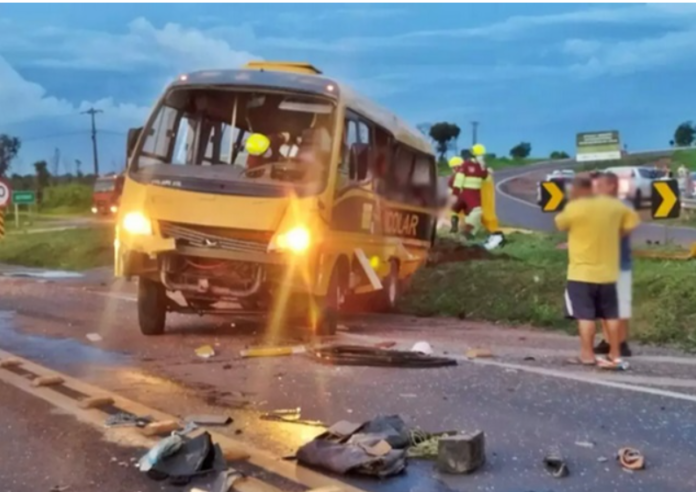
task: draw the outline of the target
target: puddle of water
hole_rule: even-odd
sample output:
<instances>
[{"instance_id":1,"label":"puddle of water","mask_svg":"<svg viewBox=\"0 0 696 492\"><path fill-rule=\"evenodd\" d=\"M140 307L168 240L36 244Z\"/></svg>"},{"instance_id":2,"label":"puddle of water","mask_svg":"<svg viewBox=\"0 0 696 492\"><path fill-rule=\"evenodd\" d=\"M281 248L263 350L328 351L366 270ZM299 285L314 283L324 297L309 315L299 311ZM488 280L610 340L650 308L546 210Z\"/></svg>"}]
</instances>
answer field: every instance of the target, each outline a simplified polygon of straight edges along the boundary
<instances>
[{"instance_id":1,"label":"puddle of water","mask_svg":"<svg viewBox=\"0 0 696 492\"><path fill-rule=\"evenodd\" d=\"M17 332L13 326L12 320L14 312L0 311L0 348L7 350L19 356L33 360L39 363L47 363L53 367L62 369L77 366L82 366L94 364L98 365L119 366L125 365L129 362L129 358L126 354L101 349L97 347L89 346L72 339L51 338L42 336L26 334Z\"/></svg>"},{"instance_id":2,"label":"puddle of water","mask_svg":"<svg viewBox=\"0 0 696 492\"><path fill-rule=\"evenodd\" d=\"M83 278L82 274L76 272L62 271L57 270L55 271L22 271L8 272L3 274L4 276L9 277L37 278L44 279L62 279Z\"/></svg>"}]
</instances>

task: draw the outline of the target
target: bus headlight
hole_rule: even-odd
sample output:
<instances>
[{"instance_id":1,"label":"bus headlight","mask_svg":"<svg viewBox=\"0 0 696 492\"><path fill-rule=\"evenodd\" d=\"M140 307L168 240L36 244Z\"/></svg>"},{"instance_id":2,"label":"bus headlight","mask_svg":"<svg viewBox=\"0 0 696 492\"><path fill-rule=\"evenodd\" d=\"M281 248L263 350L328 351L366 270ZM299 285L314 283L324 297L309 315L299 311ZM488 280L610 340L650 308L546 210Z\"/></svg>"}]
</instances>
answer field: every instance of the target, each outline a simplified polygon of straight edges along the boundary
<instances>
[{"instance_id":1,"label":"bus headlight","mask_svg":"<svg viewBox=\"0 0 696 492\"><path fill-rule=\"evenodd\" d=\"M110 205L110 212L115 214L118 210L118 207L116 205L112 205L111 207Z\"/></svg>"},{"instance_id":2,"label":"bus headlight","mask_svg":"<svg viewBox=\"0 0 696 492\"><path fill-rule=\"evenodd\" d=\"M311 233L305 226L298 226L285 233L278 235L273 249L281 250L288 250L294 253L299 254L306 252L309 248L311 243Z\"/></svg>"},{"instance_id":3,"label":"bus headlight","mask_svg":"<svg viewBox=\"0 0 696 492\"><path fill-rule=\"evenodd\" d=\"M139 212L130 212L123 217L123 227L126 232L133 235L152 235L152 228L150 220L141 213Z\"/></svg>"}]
</instances>

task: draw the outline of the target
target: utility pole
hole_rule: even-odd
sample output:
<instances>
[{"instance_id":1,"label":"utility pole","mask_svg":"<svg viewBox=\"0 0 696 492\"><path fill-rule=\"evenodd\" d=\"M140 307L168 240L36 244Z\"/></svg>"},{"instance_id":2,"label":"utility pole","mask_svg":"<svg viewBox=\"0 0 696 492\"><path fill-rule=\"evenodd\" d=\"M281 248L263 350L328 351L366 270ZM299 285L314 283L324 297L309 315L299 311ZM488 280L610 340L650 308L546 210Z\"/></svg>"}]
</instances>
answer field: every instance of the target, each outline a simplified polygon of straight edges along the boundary
<instances>
[{"instance_id":1,"label":"utility pole","mask_svg":"<svg viewBox=\"0 0 696 492\"><path fill-rule=\"evenodd\" d=\"M472 128L472 147L478 143L477 133L479 122L477 121L473 121L471 122Z\"/></svg>"},{"instance_id":2,"label":"utility pole","mask_svg":"<svg viewBox=\"0 0 696 492\"><path fill-rule=\"evenodd\" d=\"M60 149L55 147L54 151L53 166L52 172L53 180L54 184L58 183L59 172L60 158Z\"/></svg>"},{"instance_id":3,"label":"utility pole","mask_svg":"<svg viewBox=\"0 0 696 492\"><path fill-rule=\"evenodd\" d=\"M90 109L82 112L82 114L89 114L91 117L91 135L93 146L94 175L99 176L98 154L97 147L97 133L95 119L95 115L99 113L103 113L103 111L94 108L90 108Z\"/></svg>"}]
</instances>

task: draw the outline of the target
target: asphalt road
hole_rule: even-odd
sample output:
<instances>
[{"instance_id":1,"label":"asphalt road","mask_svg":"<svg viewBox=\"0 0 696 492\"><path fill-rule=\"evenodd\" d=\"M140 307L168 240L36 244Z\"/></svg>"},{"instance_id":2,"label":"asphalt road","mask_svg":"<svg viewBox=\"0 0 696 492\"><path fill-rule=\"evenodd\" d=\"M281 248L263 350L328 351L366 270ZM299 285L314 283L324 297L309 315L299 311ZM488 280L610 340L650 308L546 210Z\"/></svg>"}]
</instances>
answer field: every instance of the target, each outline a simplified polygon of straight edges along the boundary
<instances>
[{"instance_id":1,"label":"asphalt road","mask_svg":"<svg viewBox=\"0 0 696 492\"><path fill-rule=\"evenodd\" d=\"M69 416L59 414L47 403L0 382L0 457L0 489L4 492L86 492L107 491L158 492L164 490L161 484L150 480L134 469L132 460L141 456L140 450L123 447L103 441L99 432Z\"/></svg>"},{"instance_id":2,"label":"asphalt road","mask_svg":"<svg viewBox=\"0 0 696 492\"><path fill-rule=\"evenodd\" d=\"M351 478L347 481L369 492L499 491L504 492L548 491L685 492L696 490L693 459L696 454L696 384L693 360L677 352L638 347L631 374L608 374L565 365L565 359L576 352L577 340L568 336L449 320L364 316L346 318L338 340L348 343L369 343L391 339L406 349L419 339L428 340L436 350L460 357L459 366L428 370L325 366L305 356L241 359L238 350L262 343L302 343L306 336L296 331L267 332L263 319L172 317L169 333L156 339L143 337L137 332L132 286L91 282L86 284L0 278L0 347L142 403L181 416L196 413L230 413L235 423L222 431L283 457L322 431L314 427L262 421L259 413L273 409L302 407L302 417L331 423L343 419L361 421L383 414L399 414L413 424L432 431L483 429L486 433L488 462L484 468L469 476L443 476L434 471L432 463L411 461L406 475L382 481ZM41 455L31 462L54 468L92 454L103 461L114 452L99 441L97 433L71 432L70 423L51 414L38 404L36 414L21 405L23 400L0 387L0 406L4 425L15 429L1 439L2 446L19 445L30 454L42 437L29 427L28 422L50 422L50 427L78 437L51 440L48 434L42 451L52 455L51 461ZM649 469L629 474L621 470L612 457L624 445L636 446L646 454ZM551 447L559 447L568 460L572 475L561 481L546 475L540 461ZM465 361L461 356L468 347L493 347L495 360ZM205 343L214 347L217 355L207 362L196 357L193 350ZM18 479L38 480L36 469L17 467ZM137 480L137 471L123 469L115 473ZM106 487L91 490L152 490L146 487L112 488ZM92 344L86 334L99 333L103 340ZM594 447L579 446L576 442L592 442Z\"/></svg>"},{"instance_id":3,"label":"asphalt road","mask_svg":"<svg viewBox=\"0 0 696 492\"><path fill-rule=\"evenodd\" d=\"M532 175L548 173L556 169L566 169L575 167L579 164L573 160L551 161L532 166L502 170L496 173L496 207L499 220L509 226L550 232L555 230L553 220L554 214L543 213L537 205L521 198L514 196L508 189L511 181L528 174ZM687 227L669 226L664 226L657 223L643 223L632 235L634 243L644 243L648 241L663 243L667 240L682 245L690 245L696 241L696 229ZM658 157L666 153L658 151L642 153L644 155L652 155Z\"/></svg>"}]
</instances>

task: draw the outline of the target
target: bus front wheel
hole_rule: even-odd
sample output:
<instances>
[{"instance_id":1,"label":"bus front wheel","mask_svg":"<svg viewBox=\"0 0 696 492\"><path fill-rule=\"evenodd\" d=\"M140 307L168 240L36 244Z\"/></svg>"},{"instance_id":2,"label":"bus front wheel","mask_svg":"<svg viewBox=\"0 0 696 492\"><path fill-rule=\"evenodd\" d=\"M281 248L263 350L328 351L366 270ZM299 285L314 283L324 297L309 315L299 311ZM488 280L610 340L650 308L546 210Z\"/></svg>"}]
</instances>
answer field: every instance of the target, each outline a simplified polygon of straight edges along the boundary
<instances>
[{"instance_id":1,"label":"bus front wheel","mask_svg":"<svg viewBox=\"0 0 696 492\"><path fill-rule=\"evenodd\" d=\"M167 306L167 299L165 287L160 283L140 276L138 284L138 318L140 329L143 335L150 336L154 336L163 334L165 329Z\"/></svg>"}]
</instances>

